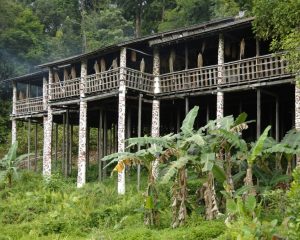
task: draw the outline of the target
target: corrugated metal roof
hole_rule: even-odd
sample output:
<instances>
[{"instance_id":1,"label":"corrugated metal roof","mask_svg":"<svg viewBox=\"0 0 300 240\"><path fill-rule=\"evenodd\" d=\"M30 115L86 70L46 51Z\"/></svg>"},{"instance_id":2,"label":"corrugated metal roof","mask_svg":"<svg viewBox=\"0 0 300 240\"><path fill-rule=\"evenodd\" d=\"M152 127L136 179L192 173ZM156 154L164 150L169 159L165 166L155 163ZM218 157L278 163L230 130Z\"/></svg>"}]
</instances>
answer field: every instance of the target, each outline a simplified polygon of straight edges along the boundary
<instances>
[{"instance_id":1,"label":"corrugated metal roof","mask_svg":"<svg viewBox=\"0 0 300 240\"><path fill-rule=\"evenodd\" d=\"M46 70L41 70L43 71L39 71L31 73L24 75L11 78L4 80L5 81L22 81L35 80L35 79L40 77L41 78L48 75L48 71Z\"/></svg>"}]
</instances>

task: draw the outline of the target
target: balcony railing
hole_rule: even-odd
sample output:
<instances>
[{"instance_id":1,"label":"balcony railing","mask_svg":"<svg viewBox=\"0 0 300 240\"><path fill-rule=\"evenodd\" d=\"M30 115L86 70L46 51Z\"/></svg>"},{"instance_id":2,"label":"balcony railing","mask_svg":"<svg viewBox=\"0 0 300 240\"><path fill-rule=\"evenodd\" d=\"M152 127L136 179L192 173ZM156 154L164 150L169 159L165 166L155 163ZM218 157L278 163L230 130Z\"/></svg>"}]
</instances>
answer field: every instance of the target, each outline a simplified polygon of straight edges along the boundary
<instances>
[{"instance_id":1,"label":"balcony railing","mask_svg":"<svg viewBox=\"0 0 300 240\"><path fill-rule=\"evenodd\" d=\"M277 78L282 78L290 75L286 70L287 63L283 60L283 55L277 54L271 54L262 56L256 57L225 63L221 69L216 65L179 71L160 75L160 82L161 94L183 91L203 90L214 89L218 87L225 87L265 81ZM110 70L87 76L85 85L81 86L80 82L80 78L50 84L50 99L54 100L71 98L80 96L80 86L84 88L84 94L97 94L117 90L119 86L120 74L120 68ZM124 68L125 79L126 87L140 91L149 93L153 93L154 78L152 74L145 73L129 68ZM222 71L224 76L223 81L218 84L218 71Z\"/></svg>"},{"instance_id":2,"label":"balcony railing","mask_svg":"<svg viewBox=\"0 0 300 240\"><path fill-rule=\"evenodd\" d=\"M272 78L281 77L285 75L291 75L286 71L287 63L283 58L283 55L279 54L271 54L267 55L245 59L243 60L226 63L224 66L224 70L225 78L222 84L227 86L236 85L253 82L257 82L267 80Z\"/></svg>"},{"instance_id":3,"label":"balcony railing","mask_svg":"<svg viewBox=\"0 0 300 240\"><path fill-rule=\"evenodd\" d=\"M147 92L153 93L153 79L154 79L153 75L135 70L134 69L126 68L126 87L131 88L129 89L134 89L142 91Z\"/></svg>"},{"instance_id":4,"label":"balcony railing","mask_svg":"<svg viewBox=\"0 0 300 240\"><path fill-rule=\"evenodd\" d=\"M87 76L86 81L85 93L89 94L91 93L95 93L111 91L111 90L118 89L119 85L119 68L115 69L114 69L102 72L97 74L89 75Z\"/></svg>"},{"instance_id":5,"label":"balcony railing","mask_svg":"<svg viewBox=\"0 0 300 240\"><path fill-rule=\"evenodd\" d=\"M43 110L43 97L36 97L34 98L29 98L21 100L18 100L16 103L16 115L18 115L34 113L42 112Z\"/></svg>"},{"instance_id":6,"label":"balcony railing","mask_svg":"<svg viewBox=\"0 0 300 240\"><path fill-rule=\"evenodd\" d=\"M207 67L199 68L185 70L166 74L161 75L160 78L161 93L175 92L178 91L194 89L199 88L205 89L206 88L210 88L217 85L217 76L218 70L217 66L211 66Z\"/></svg>"},{"instance_id":7,"label":"balcony railing","mask_svg":"<svg viewBox=\"0 0 300 240\"><path fill-rule=\"evenodd\" d=\"M65 98L75 97L79 96L80 92L80 78L76 78L70 80L62 81L49 84L50 93L50 99L53 100Z\"/></svg>"},{"instance_id":8,"label":"balcony railing","mask_svg":"<svg viewBox=\"0 0 300 240\"><path fill-rule=\"evenodd\" d=\"M291 75L286 71L287 63L283 58L283 55L279 54L272 54L250 58L238 61L225 63L223 68L224 78L222 82L218 84L218 67L217 65L174 72L161 75L160 78L161 93L165 93L182 91L195 90L193 89L203 90L211 88L215 88L218 86L222 87L236 85L242 85L248 83L259 82L277 78L281 78Z\"/></svg>"}]
</instances>

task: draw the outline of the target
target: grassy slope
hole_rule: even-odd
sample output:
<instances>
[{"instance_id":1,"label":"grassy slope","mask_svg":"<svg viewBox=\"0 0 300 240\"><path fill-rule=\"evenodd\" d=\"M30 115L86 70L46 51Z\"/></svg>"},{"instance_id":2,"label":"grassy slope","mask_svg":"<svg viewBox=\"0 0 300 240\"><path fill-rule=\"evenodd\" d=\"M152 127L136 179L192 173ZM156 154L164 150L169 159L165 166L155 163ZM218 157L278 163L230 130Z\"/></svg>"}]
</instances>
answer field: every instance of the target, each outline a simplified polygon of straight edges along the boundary
<instances>
[{"instance_id":1,"label":"grassy slope","mask_svg":"<svg viewBox=\"0 0 300 240\"><path fill-rule=\"evenodd\" d=\"M12 188L7 188L2 184L0 187L0 240L5 239L112 239L188 239L213 239L219 235L224 231L225 227L222 221L204 221L199 214L193 213L189 221L186 226L174 230L169 228L171 219L170 204L168 187L161 187L160 191L161 221L161 225L155 229L149 229L143 225L143 198L142 193L136 193L134 182L129 183L126 196L118 196L116 192L116 183L115 179L108 179L103 183L90 183L81 189L76 189L74 183L65 181L56 176L48 183L44 183L39 175L35 175L31 173L24 173L20 179L16 182Z\"/></svg>"}]
</instances>

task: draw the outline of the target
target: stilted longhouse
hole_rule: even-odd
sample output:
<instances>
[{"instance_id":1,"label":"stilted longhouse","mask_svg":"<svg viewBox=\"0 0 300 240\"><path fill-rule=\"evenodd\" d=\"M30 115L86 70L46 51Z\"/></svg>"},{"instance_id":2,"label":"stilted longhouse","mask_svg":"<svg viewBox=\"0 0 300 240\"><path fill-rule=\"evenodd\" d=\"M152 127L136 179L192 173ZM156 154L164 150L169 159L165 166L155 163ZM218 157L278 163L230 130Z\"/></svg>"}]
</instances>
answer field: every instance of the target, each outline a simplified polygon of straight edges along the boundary
<instances>
[{"instance_id":1,"label":"stilted longhouse","mask_svg":"<svg viewBox=\"0 0 300 240\"><path fill-rule=\"evenodd\" d=\"M256 39L251 26L253 18L228 18L181 29L157 34L128 41L91 52L40 65L42 71L12 79L13 85L12 138L13 143L17 136L16 121L27 121L29 125L42 122L44 131L43 164L43 176L51 176L51 167L57 156L58 125L64 125L64 139L63 170L66 175L70 174L73 165L78 165L77 184L79 188L86 183L86 169L89 162L89 150L90 128L98 128L97 153L98 160L108 153L125 151L125 138L147 135L157 136L177 131L186 113L197 104L201 109L196 122L198 126L204 125L210 119L220 118L226 115L237 115L242 112L248 113L249 119L256 120L245 133L246 138L255 139L267 125L272 125L271 135L278 140L292 127L300 128L300 89L295 86L295 77L286 70L287 64L282 53L269 52L270 41L260 41ZM73 126L78 126L78 161L73 161L71 147L74 142ZM125 172L118 174L118 193L125 193ZM99 180L102 176L102 164L99 160Z\"/></svg>"}]
</instances>

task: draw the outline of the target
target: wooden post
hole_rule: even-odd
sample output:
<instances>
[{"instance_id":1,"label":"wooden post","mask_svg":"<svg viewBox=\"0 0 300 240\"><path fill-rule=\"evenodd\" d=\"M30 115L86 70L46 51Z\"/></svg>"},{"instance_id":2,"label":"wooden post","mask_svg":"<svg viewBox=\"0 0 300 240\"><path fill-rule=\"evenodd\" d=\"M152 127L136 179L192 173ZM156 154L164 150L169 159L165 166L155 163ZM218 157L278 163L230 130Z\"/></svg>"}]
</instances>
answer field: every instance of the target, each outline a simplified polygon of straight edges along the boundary
<instances>
[{"instance_id":1,"label":"wooden post","mask_svg":"<svg viewBox=\"0 0 300 240\"><path fill-rule=\"evenodd\" d=\"M126 48L122 46L120 53L120 72L119 93L118 114L118 152L124 152L125 150L125 130L126 108L126 87L125 83L126 79ZM118 172L118 194L125 194L125 167L122 172Z\"/></svg>"},{"instance_id":2,"label":"wooden post","mask_svg":"<svg viewBox=\"0 0 300 240\"><path fill-rule=\"evenodd\" d=\"M70 161L70 124L69 113L69 109L67 109L66 112L66 153L65 170L65 176L67 177L69 175Z\"/></svg>"},{"instance_id":3,"label":"wooden post","mask_svg":"<svg viewBox=\"0 0 300 240\"><path fill-rule=\"evenodd\" d=\"M152 122L151 133L152 137L158 137L160 134L160 100L159 100L154 97L153 101L152 110ZM160 57L158 48L154 48L153 57L153 65L154 85L154 94L156 94L160 93L160 81L159 77L160 71Z\"/></svg>"},{"instance_id":4,"label":"wooden post","mask_svg":"<svg viewBox=\"0 0 300 240\"><path fill-rule=\"evenodd\" d=\"M189 111L189 98L187 97L185 97L185 114L187 115Z\"/></svg>"},{"instance_id":5,"label":"wooden post","mask_svg":"<svg viewBox=\"0 0 300 240\"><path fill-rule=\"evenodd\" d=\"M107 113L105 110L104 114L103 119L104 117L103 122L103 151L105 157L107 154L107 131L108 133L107 124ZM103 171L103 177L106 177L106 171L107 173L106 167ZM106 161L104 161L104 165L106 165Z\"/></svg>"},{"instance_id":6,"label":"wooden post","mask_svg":"<svg viewBox=\"0 0 300 240\"><path fill-rule=\"evenodd\" d=\"M126 131L127 129L127 133L126 136L127 134L127 139L131 137L131 118L132 120L131 115L131 108L128 107L128 114L127 118L128 116L127 121L127 127Z\"/></svg>"},{"instance_id":7,"label":"wooden post","mask_svg":"<svg viewBox=\"0 0 300 240\"><path fill-rule=\"evenodd\" d=\"M185 70L189 69L188 68L189 63L188 59L189 61L188 56L189 58L188 51L188 46L186 42L185 47Z\"/></svg>"},{"instance_id":8,"label":"wooden post","mask_svg":"<svg viewBox=\"0 0 300 240\"><path fill-rule=\"evenodd\" d=\"M180 129L180 108L177 108L177 133L179 133Z\"/></svg>"},{"instance_id":9,"label":"wooden post","mask_svg":"<svg viewBox=\"0 0 300 240\"><path fill-rule=\"evenodd\" d=\"M279 130L280 132L279 126L280 128L279 121L279 97L276 97L276 124L275 122L276 128L275 126L276 132L276 140L278 143L280 139L280 135Z\"/></svg>"},{"instance_id":10,"label":"wooden post","mask_svg":"<svg viewBox=\"0 0 300 240\"><path fill-rule=\"evenodd\" d=\"M69 154L69 159L70 157L69 165L68 174L71 175L72 171L72 159L73 153L72 155L73 140L73 124L71 124L70 133L70 139Z\"/></svg>"},{"instance_id":11,"label":"wooden post","mask_svg":"<svg viewBox=\"0 0 300 240\"><path fill-rule=\"evenodd\" d=\"M300 87L298 82L296 80L295 85L295 129L298 131L300 131ZM296 161L297 167L299 167L300 165L300 157L298 154Z\"/></svg>"},{"instance_id":12,"label":"wooden post","mask_svg":"<svg viewBox=\"0 0 300 240\"><path fill-rule=\"evenodd\" d=\"M257 140L260 136L261 132L261 91L258 87L257 92L257 132L256 130Z\"/></svg>"},{"instance_id":13,"label":"wooden post","mask_svg":"<svg viewBox=\"0 0 300 240\"><path fill-rule=\"evenodd\" d=\"M55 126L55 168L57 171L58 167L58 123L56 123Z\"/></svg>"},{"instance_id":14,"label":"wooden post","mask_svg":"<svg viewBox=\"0 0 300 240\"><path fill-rule=\"evenodd\" d=\"M92 128L88 127L87 128L87 137L86 152L86 165L87 169L89 169L90 159L89 160L90 154L89 155L90 150L90 129Z\"/></svg>"},{"instance_id":15,"label":"wooden post","mask_svg":"<svg viewBox=\"0 0 300 240\"><path fill-rule=\"evenodd\" d=\"M87 61L83 60L81 64L81 71L80 92L80 103L79 124L79 139L78 160L78 168L77 183L77 187L82 187L86 182L86 146L87 138L86 140L87 130L87 103L88 102L84 101L85 93L84 93L86 81L87 69Z\"/></svg>"},{"instance_id":16,"label":"wooden post","mask_svg":"<svg viewBox=\"0 0 300 240\"><path fill-rule=\"evenodd\" d=\"M47 96L49 96L49 100L51 100L51 87L48 88L48 95L46 90L45 92L45 89L47 89L46 81L44 78L43 85L43 99L44 109L47 109L47 115L44 115L43 122L44 120L44 133L43 154L43 176L48 179L51 175L51 164L52 146L51 148L52 142L52 129L53 119L51 106L47 104L48 98L47 100ZM49 72L49 85L53 83L53 71L50 67Z\"/></svg>"},{"instance_id":17,"label":"wooden post","mask_svg":"<svg viewBox=\"0 0 300 240\"><path fill-rule=\"evenodd\" d=\"M35 173L37 170L37 166L38 158L37 160L38 156L38 148L37 150L38 146L38 123L36 123L35 126L35 154L34 169Z\"/></svg>"},{"instance_id":18,"label":"wooden post","mask_svg":"<svg viewBox=\"0 0 300 240\"><path fill-rule=\"evenodd\" d=\"M65 150L66 146L66 116L64 112L63 115L63 128L62 145L62 151L61 166L62 175L63 173L65 177L66 176L65 171L66 154L66 148Z\"/></svg>"},{"instance_id":19,"label":"wooden post","mask_svg":"<svg viewBox=\"0 0 300 240\"><path fill-rule=\"evenodd\" d=\"M104 110L100 109L99 114L99 118L98 135L98 140L97 138L98 146L98 179L100 181L102 181L102 169L103 165L101 160L103 156L103 129L102 131L103 125L103 111Z\"/></svg>"},{"instance_id":20,"label":"wooden post","mask_svg":"<svg viewBox=\"0 0 300 240\"><path fill-rule=\"evenodd\" d=\"M210 119L210 111L209 104L207 104L206 111L206 123L208 123Z\"/></svg>"},{"instance_id":21,"label":"wooden post","mask_svg":"<svg viewBox=\"0 0 300 240\"><path fill-rule=\"evenodd\" d=\"M142 119L142 99L143 95L141 94L139 94L138 105L138 120L137 133L138 137L141 137L141 133L142 127L141 123ZM141 168L140 164L138 164L137 169L137 189L139 192L140 188L140 176ZM140 145L138 145L138 152L141 148Z\"/></svg>"},{"instance_id":22,"label":"wooden post","mask_svg":"<svg viewBox=\"0 0 300 240\"><path fill-rule=\"evenodd\" d=\"M223 34L219 34L218 53L218 85L224 83L224 38ZM223 118L224 116L224 93L220 91L220 89L218 86L217 97L217 111L216 116L217 114L217 119Z\"/></svg>"},{"instance_id":23,"label":"wooden post","mask_svg":"<svg viewBox=\"0 0 300 240\"><path fill-rule=\"evenodd\" d=\"M31 151L31 119L29 118L27 123L28 125L27 124L28 129L27 136L28 140L27 138L28 149L27 153L28 155L27 159L28 163L28 169L29 171L31 167L30 156L31 155L29 155Z\"/></svg>"},{"instance_id":24,"label":"wooden post","mask_svg":"<svg viewBox=\"0 0 300 240\"><path fill-rule=\"evenodd\" d=\"M13 88L13 94L12 113L14 117L15 114L16 116L16 110L17 94L17 89L16 82L14 81L12 82ZM14 144L16 142L17 138L17 128L16 119L13 117L12 116L12 144Z\"/></svg>"}]
</instances>

